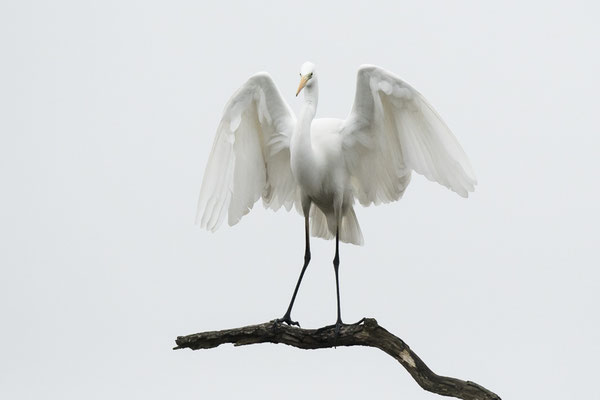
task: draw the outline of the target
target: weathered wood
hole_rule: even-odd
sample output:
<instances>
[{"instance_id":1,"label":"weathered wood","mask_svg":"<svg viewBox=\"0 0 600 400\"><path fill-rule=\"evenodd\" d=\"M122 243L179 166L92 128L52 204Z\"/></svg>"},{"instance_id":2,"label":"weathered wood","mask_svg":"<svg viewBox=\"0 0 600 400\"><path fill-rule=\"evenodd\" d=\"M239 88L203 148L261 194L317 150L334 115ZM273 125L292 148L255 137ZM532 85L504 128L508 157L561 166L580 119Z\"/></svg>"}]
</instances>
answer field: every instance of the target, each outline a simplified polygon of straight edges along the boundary
<instances>
[{"instance_id":1,"label":"weathered wood","mask_svg":"<svg viewBox=\"0 0 600 400\"><path fill-rule=\"evenodd\" d=\"M396 359L411 375L422 388L428 391L442 395L468 400L500 400L499 396L479 385L473 382L437 375L413 352L405 342L377 324L375 319L365 318L355 324L344 324L336 338L334 326L329 326L318 329L303 329L279 323L275 320L261 324L226 330L205 332L177 337L175 349L189 348L193 350L213 348L225 343L231 343L237 346L260 343L281 343L304 349L310 349L329 348L339 346L365 346L378 348Z\"/></svg>"}]
</instances>

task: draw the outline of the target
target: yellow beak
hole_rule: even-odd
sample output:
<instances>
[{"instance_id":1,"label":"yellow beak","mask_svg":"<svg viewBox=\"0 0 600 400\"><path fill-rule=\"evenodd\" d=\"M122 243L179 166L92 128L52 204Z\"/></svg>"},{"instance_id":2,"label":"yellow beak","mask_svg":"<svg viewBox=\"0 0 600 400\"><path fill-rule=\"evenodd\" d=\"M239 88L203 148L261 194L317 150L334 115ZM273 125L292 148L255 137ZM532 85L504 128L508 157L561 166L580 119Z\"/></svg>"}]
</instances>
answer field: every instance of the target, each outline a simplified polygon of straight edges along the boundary
<instances>
[{"instance_id":1,"label":"yellow beak","mask_svg":"<svg viewBox=\"0 0 600 400\"><path fill-rule=\"evenodd\" d=\"M305 75L301 77L300 83L296 93L296 96L298 96L298 95L305 86L309 78L308 75Z\"/></svg>"}]
</instances>

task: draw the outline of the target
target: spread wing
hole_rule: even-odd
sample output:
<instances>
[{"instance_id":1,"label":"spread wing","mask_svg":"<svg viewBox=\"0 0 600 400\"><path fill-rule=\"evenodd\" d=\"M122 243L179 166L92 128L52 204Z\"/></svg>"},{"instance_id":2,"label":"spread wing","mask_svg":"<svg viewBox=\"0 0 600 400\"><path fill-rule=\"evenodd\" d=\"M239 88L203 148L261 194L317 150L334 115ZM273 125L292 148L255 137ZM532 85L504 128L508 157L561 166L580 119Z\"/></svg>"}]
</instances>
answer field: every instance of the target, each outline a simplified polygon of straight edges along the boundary
<instances>
[{"instance_id":1,"label":"spread wing","mask_svg":"<svg viewBox=\"0 0 600 400\"><path fill-rule=\"evenodd\" d=\"M464 197L474 190L476 179L465 153L453 134L432 107L419 92L393 74L379 67L364 65L358 70L356 94L353 108L342 129L344 151L351 174L356 196L363 205L399 200L410 180L411 170L443 185Z\"/></svg>"},{"instance_id":2,"label":"spread wing","mask_svg":"<svg viewBox=\"0 0 600 400\"><path fill-rule=\"evenodd\" d=\"M225 107L205 171L199 198L196 223L209 230L213 231L217 229L227 213L229 225L235 225L250 209L261 196L266 207L277 210L283 205L289 211L296 197L297 186L291 172L289 144L295 122L295 116L268 74L260 73L251 77L231 98Z\"/></svg>"}]
</instances>

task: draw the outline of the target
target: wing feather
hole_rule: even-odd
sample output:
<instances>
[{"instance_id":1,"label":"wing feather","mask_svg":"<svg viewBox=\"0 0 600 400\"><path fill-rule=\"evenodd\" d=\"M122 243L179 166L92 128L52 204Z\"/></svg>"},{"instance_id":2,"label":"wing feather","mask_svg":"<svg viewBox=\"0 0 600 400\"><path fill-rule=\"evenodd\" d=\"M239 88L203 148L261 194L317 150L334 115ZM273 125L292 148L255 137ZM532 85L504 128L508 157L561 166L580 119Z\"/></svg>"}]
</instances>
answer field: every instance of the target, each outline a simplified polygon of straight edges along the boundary
<instances>
[{"instance_id":1,"label":"wing feather","mask_svg":"<svg viewBox=\"0 0 600 400\"><path fill-rule=\"evenodd\" d=\"M281 95L270 76L263 72L251 77L231 98L225 107L206 168L200 192L196 223L209 230L217 230L227 214L229 225L234 225L250 211L256 201L262 197L265 206L277 210L283 205L289 210L296 199L297 186L291 172L289 144L295 122L295 116Z\"/></svg>"},{"instance_id":2,"label":"wing feather","mask_svg":"<svg viewBox=\"0 0 600 400\"><path fill-rule=\"evenodd\" d=\"M346 120L342 129L344 151L357 198L364 205L375 204L397 200L401 197L409 182L412 170L447 187L464 197L474 190L476 179L467 157L457 140L437 113L419 92L393 74L378 67L365 65L358 70L355 101L351 112Z\"/></svg>"}]
</instances>

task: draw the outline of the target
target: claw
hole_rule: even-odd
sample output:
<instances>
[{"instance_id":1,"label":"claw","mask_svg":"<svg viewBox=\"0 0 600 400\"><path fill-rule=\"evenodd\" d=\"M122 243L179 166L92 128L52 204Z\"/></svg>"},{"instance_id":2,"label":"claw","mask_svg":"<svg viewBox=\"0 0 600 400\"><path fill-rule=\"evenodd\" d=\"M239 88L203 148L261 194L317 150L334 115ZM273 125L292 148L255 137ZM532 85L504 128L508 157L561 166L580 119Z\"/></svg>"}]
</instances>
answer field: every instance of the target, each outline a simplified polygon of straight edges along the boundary
<instances>
[{"instance_id":1,"label":"claw","mask_svg":"<svg viewBox=\"0 0 600 400\"><path fill-rule=\"evenodd\" d=\"M300 327L300 324L296 321L291 320L291 319L290 315L287 314L283 316L283 317L276 320L277 323L285 323L290 326L296 326Z\"/></svg>"},{"instance_id":2,"label":"claw","mask_svg":"<svg viewBox=\"0 0 600 400\"><path fill-rule=\"evenodd\" d=\"M334 334L335 334L335 338L337 341L341 327L344 325L341 320L338 320L335 325Z\"/></svg>"}]
</instances>

